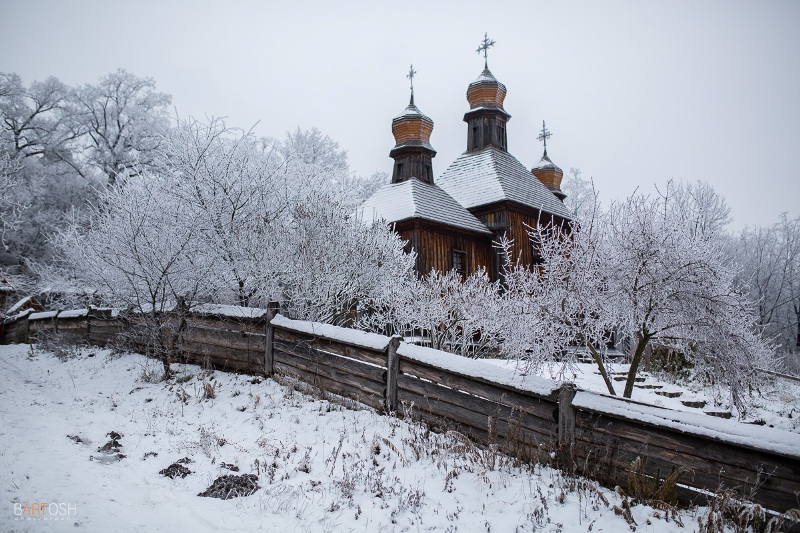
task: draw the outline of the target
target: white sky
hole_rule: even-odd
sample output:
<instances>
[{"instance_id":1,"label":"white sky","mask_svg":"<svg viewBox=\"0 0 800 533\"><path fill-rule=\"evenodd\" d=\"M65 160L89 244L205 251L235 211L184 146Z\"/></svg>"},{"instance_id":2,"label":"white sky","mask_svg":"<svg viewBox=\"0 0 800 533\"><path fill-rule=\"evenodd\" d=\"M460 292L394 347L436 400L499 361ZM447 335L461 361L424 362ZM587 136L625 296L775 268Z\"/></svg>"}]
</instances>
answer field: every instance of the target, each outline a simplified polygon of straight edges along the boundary
<instances>
[{"instance_id":1,"label":"white sky","mask_svg":"<svg viewBox=\"0 0 800 533\"><path fill-rule=\"evenodd\" d=\"M137 75L155 77L159 90L170 93L180 115L228 117L228 126L251 127L261 135L282 136L288 129L317 127L347 149L352 170L362 175L391 170L391 119L403 110L408 100L407 68L414 63L416 104L436 122L431 141L437 152L433 172L438 176L466 147L466 88L482 71L483 60L475 51L486 31L497 43L488 56L490 69L509 89L504 108L513 116L508 127L509 151L530 168L540 158L542 148L536 138L544 118L554 135L547 144L550 157L565 170L575 166L594 179L603 199L623 198L639 187L647 192L671 178L709 181L731 205L736 227L775 222L781 212L800 213L800 1L744 1L563 2L505 1L261 1L28 1L0 0L0 70L22 74L25 83L54 75L69 85L90 82L121 67Z\"/></svg>"}]
</instances>

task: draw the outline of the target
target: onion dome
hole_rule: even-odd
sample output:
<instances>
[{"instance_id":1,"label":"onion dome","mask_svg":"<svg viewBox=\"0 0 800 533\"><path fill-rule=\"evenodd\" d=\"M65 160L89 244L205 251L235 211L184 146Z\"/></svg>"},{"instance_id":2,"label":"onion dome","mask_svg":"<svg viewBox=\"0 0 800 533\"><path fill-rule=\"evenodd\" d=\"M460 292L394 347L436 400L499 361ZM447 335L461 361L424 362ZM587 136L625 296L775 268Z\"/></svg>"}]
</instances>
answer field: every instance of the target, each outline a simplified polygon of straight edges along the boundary
<instances>
[{"instance_id":1,"label":"onion dome","mask_svg":"<svg viewBox=\"0 0 800 533\"><path fill-rule=\"evenodd\" d=\"M563 176L563 170L551 161L545 149L543 157L539 161L532 169L531 172L535 177L551 191L562 201L567 196L560 190L560 186Z\"/></svg>"},{"instance_id":2,"label":"onion dome","mask_svg":"<svg viewBox=\"0 0 800 533\"><path fill-rule=\"evenodd\" d=\"M430 144L430 138L433 128L433 121L429 117L425 115L414 105L413 93L409 104L401 115L393 119L392 124L392 132L396 143L394 150L402 147L411 146L418 146L434 150Z\"/></svg>"},{"instance_id":3,"label":"onion dome","mask_svg":"<svg viewBox=\"0 0 800 533\"><path fill-rule=\"evenodd\" d=\"M430 144L430 138L433 128L433 121L416 107L414 103L413 76L417 73L411 65L408 76L411 81L411 92L409 104L401 115L392 120L392 131L396 144L389 154L395 161L394 169L392 175L392 183L399 183L414 178L433 185L432 159L437 154Z\"/></svg>"},{"instance_id":4,"label":"onion dome","mask_svg":"<svg viewBox=\"0 0 800 533\"><path fill-rule=\"evenodd\" d=\"M468 86L467 97L471 110L483 108L494 109L498 109L504 112L503 104L507 91L505 85L498 81L487 67L483 71L479 77Z\"/></svg>"}]
</instances>

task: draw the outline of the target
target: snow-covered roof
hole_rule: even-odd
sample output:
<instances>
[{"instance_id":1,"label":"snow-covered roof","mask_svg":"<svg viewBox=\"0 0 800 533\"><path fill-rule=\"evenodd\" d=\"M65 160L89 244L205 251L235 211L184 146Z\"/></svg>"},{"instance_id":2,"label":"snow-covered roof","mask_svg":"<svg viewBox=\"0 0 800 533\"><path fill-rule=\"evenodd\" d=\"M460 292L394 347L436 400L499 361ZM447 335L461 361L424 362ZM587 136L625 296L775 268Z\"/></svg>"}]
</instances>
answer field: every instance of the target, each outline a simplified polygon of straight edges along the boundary
<instances>
[{"instance_id":1,"label":"snow-covered roof","mask_svg":"<svg viewBox=\"0 0 800 533\"><path fill-rule=\"evenodd\" d=\"M546 151L543 156L531 170L562 170L558 166L554 164L547 154Z\"/></svg>"},{"instance_id":2,"label":"snow-covered roof","mask_svg":"<svg viewBox=\"0 0 800 533\"><path fill-rule=\"evenodd\" d=\"M465 208L471 208L502 201L513 201L567 219L572 219L571 214L561 201L535 177L512 155L493 146L489 146L480 151L464 153L452 163L437 180L437 184Z\"/></svg>"},{"instance_id":3,"label":"snow-covered roof","mask_svg":"<svg viewBox=\"0 0 800 533\"><path fill-rule=\"evenodd\" d=\"M15 314L19 312L24 306L32 302L34 297L32 296L28 296L23 298L17 302L7 309L6 315L10 316Z\"/></svg>"},{"instance_id":4,"label":"snow-covered roof","mask_svg":"<svg viewBox=\"0 0 800 533\"><path fill-rule=\"evenodd\" d=\"M424 219L477 233L491 235L490 231L475 217L439 186L422 182L414 177L403 182L384 185L362 204L358 211L364 222L369 223L380 220L390 223L416 218Z\"/></svg>"},{"instance_id":5,"label":"snow-covered roof","mask_svg":"<svg viewBox=\"0 0 800 533\"><path fill-rule=\"evenodd\" d=\"M89 312L89 309L78 309L74 310L69 310L63 311L58 314L58 319L67 318L79 318L87 316Z\"/></svg>"}]
</instances>

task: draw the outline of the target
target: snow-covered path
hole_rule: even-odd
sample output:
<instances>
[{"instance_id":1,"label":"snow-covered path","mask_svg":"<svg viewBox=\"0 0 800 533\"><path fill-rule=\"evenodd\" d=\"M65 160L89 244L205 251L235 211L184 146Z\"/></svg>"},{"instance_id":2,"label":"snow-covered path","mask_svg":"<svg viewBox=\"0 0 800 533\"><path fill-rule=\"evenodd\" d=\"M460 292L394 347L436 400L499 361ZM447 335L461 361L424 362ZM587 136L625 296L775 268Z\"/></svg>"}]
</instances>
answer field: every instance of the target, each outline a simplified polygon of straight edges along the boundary
<instances>
[{"instance_id":1,"label":"snow-covered path","mask_svg":"<svg viewBox=\"0 0 800 533\"><path fill-rule=\"evenodd\" d=\"M167 383L148 383L141 378L160 365L137 354L111 358L107 351L88 350L64 362L29 345L0 346L0 497L0 531L18 531L564 531L629 531L628 524L610 508L620 501L615 493L590 483L564 479L557 471L542 467L518 468L503 458L470 445L456 434L435 435L421 427L363 409L349 409L336 402L311 397L269 380L215 372L206 374L199 367L175 365L180 377ZM257 473L261 488L250 496L226 500L198 497L219 475ZM683 512L685 529L647 506L633 508L639 531L692 531L696 519ZM182 457L193 474L172 480L158 473ZM119 451L107 453L97 450L109 441L111 431L121 434ZM35 502L48 502L44 512L16 516ZM215 399L204 399L204 381L214 387Z\"/></svg>"}]
</instances>

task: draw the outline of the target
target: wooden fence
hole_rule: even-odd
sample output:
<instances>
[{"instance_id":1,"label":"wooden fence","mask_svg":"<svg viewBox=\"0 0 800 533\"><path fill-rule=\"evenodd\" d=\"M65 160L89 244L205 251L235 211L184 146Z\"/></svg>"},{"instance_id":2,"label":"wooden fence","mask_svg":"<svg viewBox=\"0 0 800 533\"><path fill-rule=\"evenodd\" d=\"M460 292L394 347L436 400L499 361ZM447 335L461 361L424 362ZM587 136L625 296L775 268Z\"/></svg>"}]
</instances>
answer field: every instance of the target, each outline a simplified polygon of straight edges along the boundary
<instances>
[{"instance_id":1,"label":"wooden fence","mask_svg":"<svg viewBox=\"0 0 800 533\"><path fill-rule=\"evenodd\" d=\"M494 444L504 452L526 461L551 461L568 471L585 475L607 485L627 487L632 463L638 459L647 477L664 479L675 469L687 470L680 480L678 495L683 503L705 503L708 494L723 488L734 489L766 508L779 512L800 507L800 435L767 427L743 424L695 413L680 412L586 391L518 373L484 362L402 342L398 336L393 338L329 325L288 319L272 310L203 306L189 313L176 345L186 360L226 370L270 376L274 373L290 376L336 394L351 398L380 410L417 417L435 428L456 430L483 444ZM29 342L46 333L70 334L101 346L133 330L141 318L106 308L43 313L24 312L5 321L2 343Z\"/></svg>"}]
</instances>

